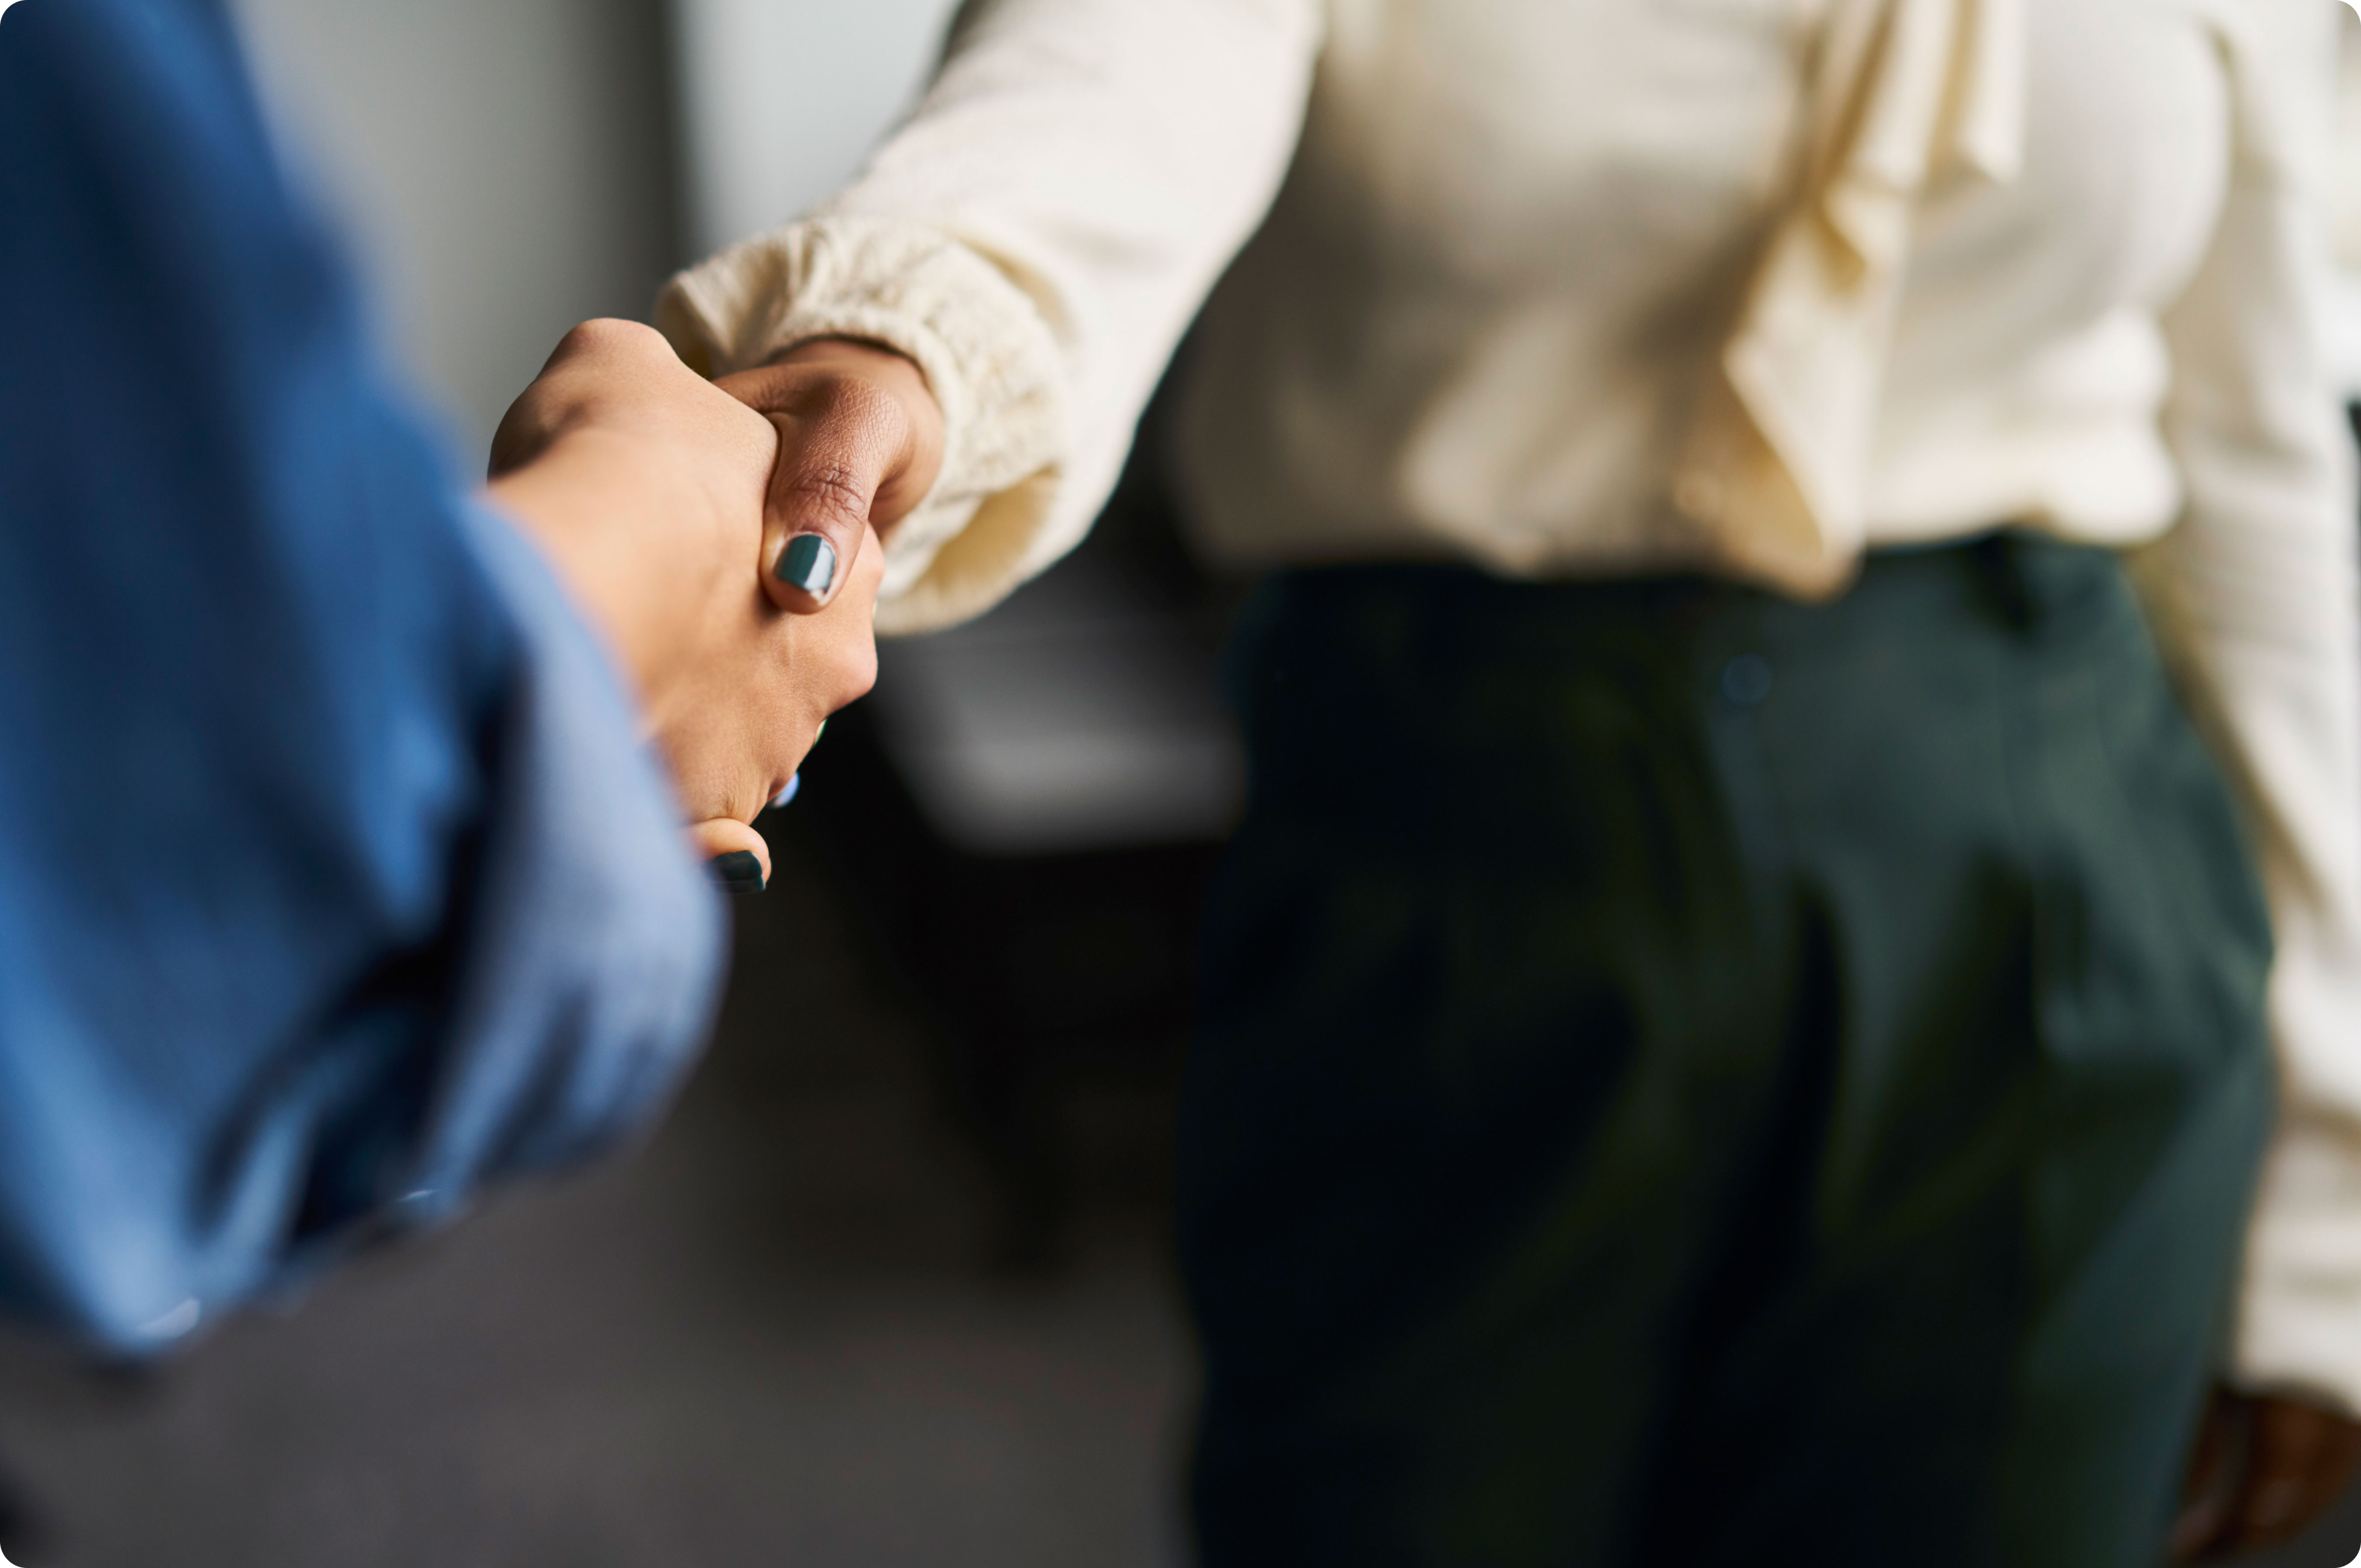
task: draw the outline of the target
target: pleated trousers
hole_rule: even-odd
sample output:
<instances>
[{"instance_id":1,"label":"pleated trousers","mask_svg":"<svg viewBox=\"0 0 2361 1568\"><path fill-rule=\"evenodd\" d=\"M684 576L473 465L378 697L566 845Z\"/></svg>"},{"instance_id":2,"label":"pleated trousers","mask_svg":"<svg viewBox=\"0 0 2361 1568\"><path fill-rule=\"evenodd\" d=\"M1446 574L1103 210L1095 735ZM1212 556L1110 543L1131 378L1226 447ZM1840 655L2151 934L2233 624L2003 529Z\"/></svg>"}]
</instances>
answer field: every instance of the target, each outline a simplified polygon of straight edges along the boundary
<instances>
[{"instance_id":1,"label":"pleated trousers","mask_svg":"<svg viewBox=\"0 0 2361 1568\"><path fill-rule=\"evenodd\" d=\"M1231 665L1252 760L1252 804L1210 900L1202 1021L1183 1094L1177 1198L1182 1269L1207 1364L1190 1496L1207 1568L1432 1565L2147 1568L2157 1561L2202 1393L2215 1364L2274 1089L2261 1013L2270 942L2256 877L2219 769L2189 724L2112 554L2007 533L1876 557L1841 600L1812 607L1699 577L1535 586L1441 566L1310 569L1275 578L1249 607Z\"/></svg>"}]
</instances>

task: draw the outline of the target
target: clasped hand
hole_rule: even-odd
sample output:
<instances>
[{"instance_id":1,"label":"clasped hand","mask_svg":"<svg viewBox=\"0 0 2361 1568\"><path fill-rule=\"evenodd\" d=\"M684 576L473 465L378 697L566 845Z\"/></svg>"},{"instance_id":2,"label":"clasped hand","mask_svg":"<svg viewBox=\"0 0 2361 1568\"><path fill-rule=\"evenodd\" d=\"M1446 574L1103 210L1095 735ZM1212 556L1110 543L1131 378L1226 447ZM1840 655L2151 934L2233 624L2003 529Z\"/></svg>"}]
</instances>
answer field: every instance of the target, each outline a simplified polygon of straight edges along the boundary
<instances>
[{"instance_id":1,"label":"clasped hand","mask_svg":"<svg viewBox=\"0 0 2361 1568\"><path fill-rule=\"evenodd\" d=\"M878 535L925 495L939 462L941 420L914 366L884 351L847 343L806 344L770 367L709 383L683 365L659 334L632 323L588 322L569 334L502 422L493 444L489 495L540 546L615 655L638 696L648 734L666 761L696 843L705 855L751 851L769 876L768 851L751 823L796 773L827 716L868 691L877 668L872 623L884 555Z\"/></svg>"}]
</instances>

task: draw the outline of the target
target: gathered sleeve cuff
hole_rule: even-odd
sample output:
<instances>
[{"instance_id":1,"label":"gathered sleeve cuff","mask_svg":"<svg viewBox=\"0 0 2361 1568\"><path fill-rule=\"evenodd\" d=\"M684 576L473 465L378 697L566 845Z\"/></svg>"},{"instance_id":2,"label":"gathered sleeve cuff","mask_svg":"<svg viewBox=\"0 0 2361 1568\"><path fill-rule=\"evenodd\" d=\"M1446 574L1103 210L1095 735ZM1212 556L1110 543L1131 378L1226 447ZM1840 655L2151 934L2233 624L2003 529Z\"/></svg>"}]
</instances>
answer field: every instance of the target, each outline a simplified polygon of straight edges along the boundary
<instances>
[{"instance_id":1,"label":"gathered sleeve cuff","mask_svg":"<svg viewBox=\"0 0 2361 1568\"><path fill-rule=\"evenodd\" d=\"M946 436L942 471L929 494L892 533L878 616L882 631L928 630L978 614L1075 543L1050 526L1068 444L1058 345L1027 295L973 250L919 223L846 216L799 223L736 246L671 282L659 302L656 322L690 367L710 377L754 367L800 342L830 335L875 341L917 365L943 411Z\"/></svg>"},{"instance_id":2,"label":"gathered sleeve cuff","mask_svg":"<svg viewBox=\"0 0 2361 1568\"><path fill-rule=\"evenodd\" d=\"M980 613L1081 540L1117 479L1139 416L1183 333L1223 269L1261 220L1294 154L1323 27L1319 0L979 0L961 8L940 71L909 121L880 148L856 182L797 223L741 244L673 280L655 320L686 362L711 376L752 367L804 340L830 335L867 339L903 353L921 368L945 416L945 466L932 491L890 537L877 625L885 633L931 630Z\"/></svg>"}]
</instances>

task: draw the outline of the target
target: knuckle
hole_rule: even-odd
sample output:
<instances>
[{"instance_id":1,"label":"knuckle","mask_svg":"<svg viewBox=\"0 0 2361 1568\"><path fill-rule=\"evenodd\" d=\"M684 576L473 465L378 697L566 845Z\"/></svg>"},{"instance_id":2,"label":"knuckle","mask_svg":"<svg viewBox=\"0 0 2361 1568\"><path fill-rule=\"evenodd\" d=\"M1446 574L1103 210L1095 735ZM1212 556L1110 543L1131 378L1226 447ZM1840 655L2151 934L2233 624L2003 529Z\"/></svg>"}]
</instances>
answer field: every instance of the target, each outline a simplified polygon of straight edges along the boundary
<instances>
[{"instance_id":1,"label":"knuckle","mask_svg":"<svg viewBox=\"0 0 2361 1568\"><path fill-rule=\"evenodd\" d=\"M849 440L881 456L896 449L906 440L909 422L907 412L897 397L869 380L843 378L833 381L829 419Z\"/></svg>"},{"instance_id":2,"label":"knuckle","mask_svg":"<svg viewBox=\"0 0 2361 1568\"><path fill-rule=\"evenodd\" d=\"M860 377L831 373L816 377L787 367L770 400L782 411L806 422L817 437L838 450L866 455L890 452L904 440L909 423L906 411L891 392Z\"/></svg>"},{"instance_id":3,"label":"knuckle","mask_svg":"<svg viewBox=\"0 0 2361 1568\"><path fill-rule=\"evenodd\" d=\"M566 355L606 355L645 352L665 341L652 326L618 318L596 318L577 323L560 342L560 353Z\"/></svg>"},{"instance_id":4,"label":"knuckle","mask_svg":"<svg viewBox=\"0 0 2361 1568\"><path fill-rule=\"evenodd\" d=\"M823 385L827 411L839 421L855 423L870 423L891 419L898 411L898 403L886 392L867 379L856 376L841 375L829 378Z\"/></svg>"},{"instance_id":5,"label":"knuckle","mask_svg":"<svg viewBox=\"0 0 2361 1568\"><path fill-rule=\"evenodd\" d=\"M799 512L815 521L831 522L847 529L857 528L867 521L873 493L861 472L848 464L829 459L808 464L798 470L787 486L787 495Z\"/></svg>"}]
</instances>

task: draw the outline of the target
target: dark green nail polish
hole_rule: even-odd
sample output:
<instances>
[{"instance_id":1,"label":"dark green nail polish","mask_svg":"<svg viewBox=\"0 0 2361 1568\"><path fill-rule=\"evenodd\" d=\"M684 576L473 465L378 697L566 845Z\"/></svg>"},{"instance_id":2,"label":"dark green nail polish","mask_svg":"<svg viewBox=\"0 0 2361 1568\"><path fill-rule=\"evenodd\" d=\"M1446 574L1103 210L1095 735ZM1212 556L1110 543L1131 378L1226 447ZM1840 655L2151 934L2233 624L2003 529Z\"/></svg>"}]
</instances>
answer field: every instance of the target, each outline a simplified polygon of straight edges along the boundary
<instances>
[{"instance_id":1,"label":"dark green nail polish","mask_svg":"<svg viewBox=\"0 0 2361 1568\"><path fill-rule=\"evenodd\" d=\"M821 535L807 533L794 537L782 553L774 570L779 579L818 596L825 595L830 587L837 565L834 550Z\"/></svg>"},{"instance_id":2,"label":"dark green nail polish","mask_svg":"<svg viewBox=\"0 0 2361 1568\"><path fill-rule=\"evenodd\" d=\"M766 885L760 860L752 851L739 850L712 857L708 862L709 870L730 892L744 894L760 894Z\"/></svg>"}]
</instances>

